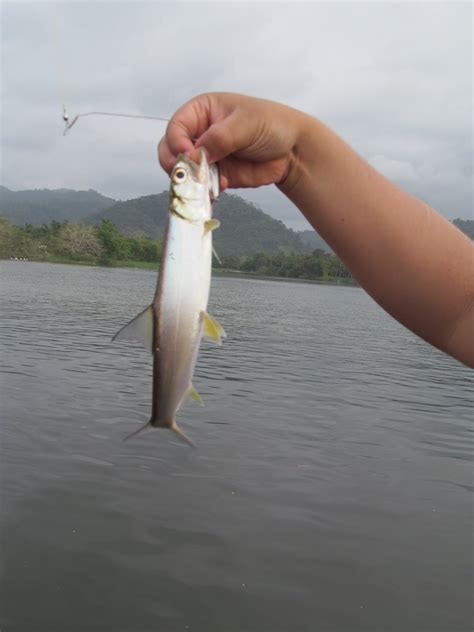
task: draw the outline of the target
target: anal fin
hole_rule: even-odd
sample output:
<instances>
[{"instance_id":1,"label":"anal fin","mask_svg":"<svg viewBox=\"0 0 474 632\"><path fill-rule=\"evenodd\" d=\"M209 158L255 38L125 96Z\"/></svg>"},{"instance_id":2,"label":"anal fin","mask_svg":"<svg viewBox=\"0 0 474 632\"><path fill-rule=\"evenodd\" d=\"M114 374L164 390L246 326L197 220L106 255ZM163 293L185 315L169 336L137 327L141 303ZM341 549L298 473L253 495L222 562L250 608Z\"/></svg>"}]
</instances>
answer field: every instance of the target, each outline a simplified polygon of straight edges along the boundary
<instances>
[{"instance_id":1,"label":"anal fin","mask_svg":"<svg viewBox=\"0 0 474 632\"><path fill-rule=\"evenodd\" d=\"M195 388L191 383L188 390L188 394L193 400L198 402L202 407L204 404L202 398Z\"/></svg>"}]
</instances>

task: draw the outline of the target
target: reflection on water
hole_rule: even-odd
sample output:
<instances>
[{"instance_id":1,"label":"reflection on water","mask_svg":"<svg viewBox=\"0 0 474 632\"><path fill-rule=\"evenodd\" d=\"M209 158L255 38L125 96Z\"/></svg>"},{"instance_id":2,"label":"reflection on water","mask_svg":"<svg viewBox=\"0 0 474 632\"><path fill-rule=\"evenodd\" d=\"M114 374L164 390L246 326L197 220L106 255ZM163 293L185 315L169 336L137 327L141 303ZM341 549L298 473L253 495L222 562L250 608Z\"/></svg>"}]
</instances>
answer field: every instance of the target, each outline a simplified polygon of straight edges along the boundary
<instances>
[{"instance_id":1,"label":"reflection on water","mask_svg":"<svg viewBox=\"0 0 474 632\"><path fill-rule=\"evenodd\" d=\"M229 336L221 349L204 342L194 381L207 406L186 405L179 422L199 447L192 452L167 431L151 431L125 444L121 439L149 418L151 367L148 355L133 343L111 343L110 337L152 298L156 272L7 262L1 263L1 518L3 539L1 630L172 632L180 630L242 632L338 630L457 631L471 629L472 436L472 379L470 371L422 342L391 320L360 289L220 278L213 281L210 310L223 324Z\"/></svg>"}]
</instances>

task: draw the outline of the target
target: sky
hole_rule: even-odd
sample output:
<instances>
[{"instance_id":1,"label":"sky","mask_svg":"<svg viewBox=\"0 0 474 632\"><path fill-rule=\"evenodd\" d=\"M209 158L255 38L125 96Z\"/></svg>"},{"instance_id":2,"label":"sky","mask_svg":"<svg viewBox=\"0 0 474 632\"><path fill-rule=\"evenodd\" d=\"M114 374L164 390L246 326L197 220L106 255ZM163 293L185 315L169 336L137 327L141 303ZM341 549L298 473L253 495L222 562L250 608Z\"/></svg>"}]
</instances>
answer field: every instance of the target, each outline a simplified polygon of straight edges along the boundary
<instances>
[{"instance_id":1,"label":"sky","mask_svg":"<svg viewBox=\"0 0 474 632\"><path fill-rule=\"evenodd\" d=\"M98 117L81 118L67 136L63 136L62 103L72 115L96 110L168 117L183 103L198 93L209 91L233 91L279 101L309 113L326 123L377 169L400 186L426 201L448 218L472 218L472 7L470 2L304 2L77 2L25 2L21 0L1 3L1 184L14 190L38 188L93 189L119 200L160 192L168 188L168 178L157 163L156 148L167 123L144 120ZM298 211L275 187L235 191L296 230L310 227Z\"/></svg>"}]
</instances>

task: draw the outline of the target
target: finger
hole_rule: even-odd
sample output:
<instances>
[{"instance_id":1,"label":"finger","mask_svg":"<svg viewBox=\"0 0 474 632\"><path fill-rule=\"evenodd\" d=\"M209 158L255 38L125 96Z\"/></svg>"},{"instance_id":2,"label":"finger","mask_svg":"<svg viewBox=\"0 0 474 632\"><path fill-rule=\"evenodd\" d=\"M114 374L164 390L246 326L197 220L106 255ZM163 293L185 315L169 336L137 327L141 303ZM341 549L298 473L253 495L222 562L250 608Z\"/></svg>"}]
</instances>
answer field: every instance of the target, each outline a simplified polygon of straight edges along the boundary
<instances>
[{"instance_id":1,"label":"finger","mask_svg":"<svg viewBox=\"0 0 474 632\"><path fill-rule=\"evenodd\" d=\"M168 144L166 137L163 137L160 141L157 149L158 155L158 159L161 166L168 174L170 174L176 162L176 157L171 151Z\"/></svg>"},{"instance_id":2,"label":"finger","mask_svg":"<svg viewBox=\"0 0 474 632\"><path fill-rule=\"evenodd\" d=\"M229 187L229 180L228 176L224 174L219 166L219 192L222 193Z\"/></svg>"},{"instance_id":3,"label":"finger","mask_svg":"<svg viewBox=\"0 0 474 632\"><path fill-rule=\"evenodd\" d=\"M170 151L176 155L191 152L194 148L194 140L203 133L208 125L210 106L208 99L204 94L188 102L178 109L171 119L167 127L166 136Z\"/></svg>"},{"instance_id":4,"label":"finger","mask_svg":"<svg viewBox=\"0 0 474 632\"><path fill-rule=\"evenodd\" d=\"M217 162L238 151L248 146L251 142L251 133L248 126L248 123L236 110L222 120L210 126L197 140L195 144L195 149L203 148L207 151L210 162Z\"/></svg>"},{"instance_id":5,"label":"finger","mask_svg":"<svg viewBox=\"0 0 474 632\"><path fill-rule=\"evenodd\" d=\"M168 124L166 135L168 146L171 152L176 156L181 153L188 153L194 149L194 144L193 140L194 136L190 131L179 122L173 119L171 119Z\"/></svg>"}]
</instances>

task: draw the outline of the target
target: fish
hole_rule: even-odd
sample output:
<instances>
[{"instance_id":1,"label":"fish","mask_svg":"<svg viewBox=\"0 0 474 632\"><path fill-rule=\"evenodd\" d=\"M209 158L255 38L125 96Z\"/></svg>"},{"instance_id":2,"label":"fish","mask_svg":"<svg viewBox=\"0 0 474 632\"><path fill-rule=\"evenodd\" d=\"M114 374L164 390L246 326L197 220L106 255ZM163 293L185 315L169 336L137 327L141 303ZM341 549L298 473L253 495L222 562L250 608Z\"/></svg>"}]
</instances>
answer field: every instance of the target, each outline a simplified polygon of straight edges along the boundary
<instances>
[{"instance_id":1,"label":"fish","mask_svg":"<svg viewBox=\"0 0 474 632\"><path fill-rule=\"evenodd\" d=\"M212 233L221 223L212 216L213 204L219 194L219 173L217 164L209 164L205 151L201 150L198 162L193 161L185 155L180 154L170 176L170 202L157 285L153 302L113 336L113 340L135 340L141 342L153 356L152 405L151 418L146 424L125 438L130 438L146 428L168 428L190 445L195 446L177 424L176 415L189 396L202 404L202 399L192 384L192 379L203 335L220 345L226 336L224 328L207 311L210 288L213 250Z\"/></svg>"}]
</instances>

